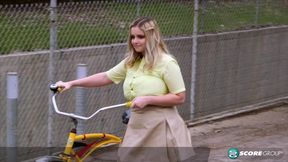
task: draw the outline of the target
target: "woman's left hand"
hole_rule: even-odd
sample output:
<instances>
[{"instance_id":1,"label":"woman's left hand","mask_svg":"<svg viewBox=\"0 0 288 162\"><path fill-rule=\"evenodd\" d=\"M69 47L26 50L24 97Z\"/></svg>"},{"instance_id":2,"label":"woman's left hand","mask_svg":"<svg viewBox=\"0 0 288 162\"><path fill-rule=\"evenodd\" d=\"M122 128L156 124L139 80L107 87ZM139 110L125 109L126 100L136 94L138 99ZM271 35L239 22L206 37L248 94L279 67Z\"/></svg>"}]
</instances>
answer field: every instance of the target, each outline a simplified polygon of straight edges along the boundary
<instances>
[{"instance_id":1,"label":"woman's left hand","mask_svg":"<svg viewBox=\"0 0 288 162\"><path fill-rule=\"evenodd\" d=\"M149 97L147 96L139 96L141 97L137 97L133 99L131 107L137 109L141 109L145 107L149 104Z\"/></svg>"}]
</instances>

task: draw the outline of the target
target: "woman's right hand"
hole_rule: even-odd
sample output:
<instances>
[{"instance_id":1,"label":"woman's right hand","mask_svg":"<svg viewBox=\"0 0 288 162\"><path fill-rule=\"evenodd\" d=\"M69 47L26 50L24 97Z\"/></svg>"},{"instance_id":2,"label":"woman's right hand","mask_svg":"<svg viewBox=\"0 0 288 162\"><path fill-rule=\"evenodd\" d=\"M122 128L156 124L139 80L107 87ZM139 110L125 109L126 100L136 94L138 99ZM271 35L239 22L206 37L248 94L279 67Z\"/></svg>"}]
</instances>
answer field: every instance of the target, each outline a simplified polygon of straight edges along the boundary
<instances>
[{"instance_id":1,"label":"woman's right hand","mask_svg":"<svg viewBox=\"0 0 288 162\"><path fill-rule=\"evenodd\" d=\"M63 88L62 91L62 92L71 88L72 86L70 82L67 82L60 81L56 82L57 87Z\"/></svg>"}]
</instances>

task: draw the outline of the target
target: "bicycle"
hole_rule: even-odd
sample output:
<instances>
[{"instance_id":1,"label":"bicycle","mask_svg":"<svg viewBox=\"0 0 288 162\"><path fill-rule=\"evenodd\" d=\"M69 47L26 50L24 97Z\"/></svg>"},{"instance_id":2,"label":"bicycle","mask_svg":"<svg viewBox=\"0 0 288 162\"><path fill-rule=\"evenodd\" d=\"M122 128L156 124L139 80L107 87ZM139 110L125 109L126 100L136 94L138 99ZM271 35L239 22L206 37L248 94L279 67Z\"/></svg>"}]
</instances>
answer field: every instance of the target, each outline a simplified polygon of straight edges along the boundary
<instances>
[{"instance_id":1,"label":"bicycle","mask_svg":"<svg viewBox=\"0 0 288 162\"><path fill-rule=\"evenodd\" d=\"M128 102L111 106L103 107L99 109L91 115L87 117L77 115L73 113L62 112L58 108L56 100L57 95L61 92L62 89L54 84L50 85L50 90L53 91L52 102L54 110L57 114L67 116L71 118L74 124L74 128L72 128L68 136L67 142L64 151L56 155L48 156L43 157L36 160L36 162L49 161L76 162L83 162L94 152L100 148L104 148L105 147L119 144L122 140L121 138L115 135L106 133L97 133L81 134L77 135L77 123L78 123L77 119L84 120L88 120L92 118L97 114L102 111L106 110L125 106L130 107L132 102Z\"/></svg>"}]
</instances>

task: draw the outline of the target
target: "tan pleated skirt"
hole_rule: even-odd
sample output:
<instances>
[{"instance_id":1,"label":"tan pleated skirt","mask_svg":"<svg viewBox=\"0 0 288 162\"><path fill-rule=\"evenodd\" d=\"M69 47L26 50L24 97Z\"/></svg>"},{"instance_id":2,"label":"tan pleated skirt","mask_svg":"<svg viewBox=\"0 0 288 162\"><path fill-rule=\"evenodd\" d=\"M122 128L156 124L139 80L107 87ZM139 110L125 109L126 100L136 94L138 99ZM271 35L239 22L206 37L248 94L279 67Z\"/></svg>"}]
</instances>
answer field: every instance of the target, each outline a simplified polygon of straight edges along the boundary
<instances>
[{"instance_id":1,"label":"tan pleated skirt","mask_svg":"<svg viewBox=\"0 0 288 162\"><path fill-rule=\"evenodd\" d=\"M131 118L127 126L127 129L123 140L118 151L119 162L174 162L183 161L190 158L194 154L191 140L191 136L187 127L185 123L175 107L160 107L150 106L140 110L132 110Z\"/></svg>"}]
</instances>

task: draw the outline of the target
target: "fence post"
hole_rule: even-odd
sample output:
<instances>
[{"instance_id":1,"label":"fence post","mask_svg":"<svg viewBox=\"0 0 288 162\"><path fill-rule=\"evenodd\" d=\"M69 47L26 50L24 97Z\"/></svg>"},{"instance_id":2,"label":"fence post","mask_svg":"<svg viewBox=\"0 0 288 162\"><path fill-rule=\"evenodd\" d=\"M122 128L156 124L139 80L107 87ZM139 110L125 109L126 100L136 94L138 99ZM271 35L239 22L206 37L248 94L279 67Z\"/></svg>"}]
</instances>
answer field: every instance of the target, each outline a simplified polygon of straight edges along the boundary
<instances>
[{"instance_id":1,"label":"fence post","mask_svg":"<svg viewBox=\"0 0 288 162\"><path fill-rule=\"evenodd\" d=\"M7 109L6 113L7 121L6 120L7 126L7 144L6 161L9 162L13 162L17 161L17 117L18 97L18 77L16 72L8 72L7 75Z\"/></svg>"},{"instance_id":2,"label":"fence post","mask_svg":"<svg viewBox=\"0 0 288 162\"><path fill-rule=\"evenodd\" d=\"M204 19L205 21L206 8L207 2L206 1L208 0L202 0L201 3L201 7L202 5L201 10L203 11L201 11L200 26L200 31L198 32L203 33L204 33L204 24L205 26L204 21L205 23Z\"/></svg>"},{"instance_id":3,"label":"fence post","mask_svg":"<svg viewBox=\"0 0 288 162\"><path fill-rule=\"evenodd\" d=\"M83 116L85 115L86 105L86 90L84 88L78 87L76 89L76 104L75 113L79 115ZM78 64L77 67L77 79L79 79L83 78L87 76L87 65L85 64ZM83 134L85 129L85 125L84 121L80 120L79 122L78 120L77 133L78 134Z\"/></svg>"},{"instance_id":4,"label":"fence post","mask_svg":"<svg viewBox=\"0 0 288 162\"><path fill-rule=\"evenodd\" d=\"M52 84L55 80L55 64L54 55L57 48L57 35L56 20L57 14L56 16L57 0L50 0L50 50L49 59L48 76L49 84ZM51 99L53 94L51 93L53 92L49 91L49 98L48 103L49 107L48 114L48 130L47 141L47 145L50 149L52 146L52 135L53 129L52 131L53 121L53 107Z\"/></svg>"},{"instance_id":5,"label":"fence post","mask_svg":"<svg viewBox=\"0 0 288 162\"><path fill-rule=\"evenodd\" d=\"M260 5L259 7L260 3L260 0L256 0L256 9L255 18L255 22L254 22L256 27L257 25L258 27L259 15L259 9Z\"/></svg>"},{"instance_id":6,"label":"fence post","mask_svg":"<svg viewBox=\"0 0 288 162\"><path fill-rule=\"evenodd\" d=\"M196 78L196 67L197 53L197 49L198 25L198 12L199 8L198 4L199 4L198 0L194 0L194 13L193 36L192 56L191 67L191 99L190 97L191 112L190 119L192 120L194 119L195 103L195 96Z\"/></svg>"},{"instance_id":7,"label":"fence post","mask_svg":"<svg viewBox=\"0 0 288 162\"><path fill-rule=\"evenodd\" d=\"M140 7L141 3L141 0L137 0L137 11L136 16L139 17L140 15L140 11L141 5Z\"/></svg>"}]
</instances>

